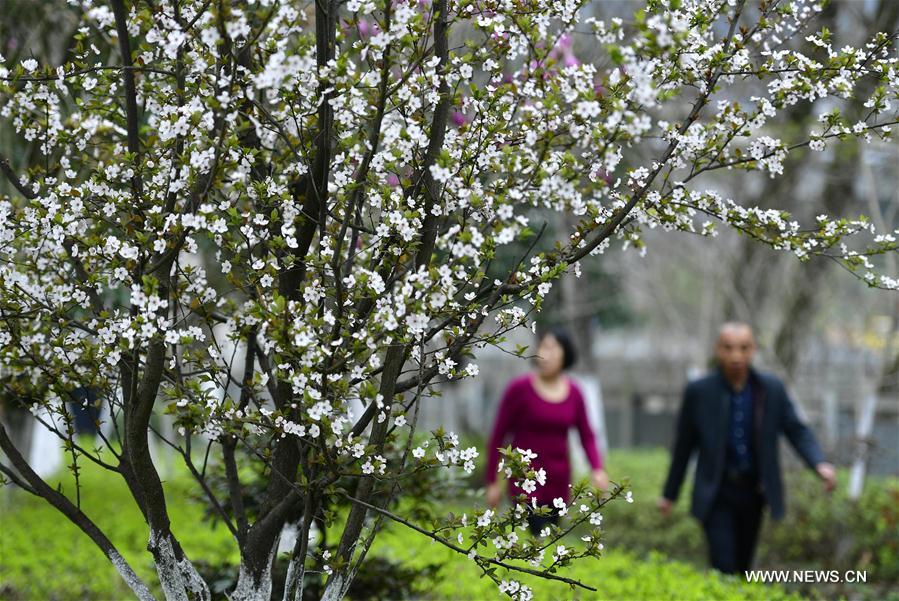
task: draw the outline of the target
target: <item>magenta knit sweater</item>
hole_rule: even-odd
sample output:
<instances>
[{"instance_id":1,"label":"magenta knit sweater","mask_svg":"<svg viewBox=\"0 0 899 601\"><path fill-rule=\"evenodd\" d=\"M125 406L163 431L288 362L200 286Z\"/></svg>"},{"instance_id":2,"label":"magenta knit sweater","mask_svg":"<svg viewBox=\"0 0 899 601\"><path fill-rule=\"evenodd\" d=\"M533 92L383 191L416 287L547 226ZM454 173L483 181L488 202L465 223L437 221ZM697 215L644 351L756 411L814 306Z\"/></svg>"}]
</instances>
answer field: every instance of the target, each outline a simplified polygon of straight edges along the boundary
<instances>
[{"instance_id":1,"label":"magenta knit sweater","mask_svg":"<svg viewBox=\"0 0 899 601\"><path fill-rule=\"evenodd\" d=\"M570 472L568 434L569 428L576 427L588 460L594 470L602 467L602 460L597 447L594 434L588 420L583 394L571 379L569 394L565 400L557 403L547 401L538 395L532 382L533 374L527 374L513 379L507 386L502 397L488 446L486 477L488 484L495 482L500 455L498 449L509 444L507 439L511 437L512 448L528 449L539 455L531 462L534 469L544 468L546 475L546 483L527 496L536 498L539 504L551 505L554 498L560 497L567 502L569 498ZM525 492L509 481L508 491L511 497Z\"/></svg>"}]
</instances>

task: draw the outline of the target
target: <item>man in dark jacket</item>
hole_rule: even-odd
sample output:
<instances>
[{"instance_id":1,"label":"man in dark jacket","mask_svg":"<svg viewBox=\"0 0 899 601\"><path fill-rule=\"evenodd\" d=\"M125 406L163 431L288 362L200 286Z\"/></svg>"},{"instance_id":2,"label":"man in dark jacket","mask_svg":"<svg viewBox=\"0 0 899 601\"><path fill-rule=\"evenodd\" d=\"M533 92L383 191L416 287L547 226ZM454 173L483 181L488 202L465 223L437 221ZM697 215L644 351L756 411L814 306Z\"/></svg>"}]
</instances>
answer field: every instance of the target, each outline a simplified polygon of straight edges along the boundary
<instances>
[{"instance_id":1,"label":"man in dark jacket","mask_svg":"<svg viewBox=\"0 0 899 601\"><path fill-rule=\"evenodd\" d=\"M751 328L745 323L728 322L721 327L716 347L717 370L687 385L678 420L670 470L658 506L663 515L668 515L678 496L691 454L699 450L690 512L702 523L707 539L712 567L724 573L741 573L750 568L762 516L762 507L767 504L774 520L784 516L784 498L777 438L782 432L800 456L822 479L828 493L835 485L834 467L826 462L811 430L800 420L783 384L775 376L757 371L750 366L756 347Z\"/></svg>"}]
</instances>

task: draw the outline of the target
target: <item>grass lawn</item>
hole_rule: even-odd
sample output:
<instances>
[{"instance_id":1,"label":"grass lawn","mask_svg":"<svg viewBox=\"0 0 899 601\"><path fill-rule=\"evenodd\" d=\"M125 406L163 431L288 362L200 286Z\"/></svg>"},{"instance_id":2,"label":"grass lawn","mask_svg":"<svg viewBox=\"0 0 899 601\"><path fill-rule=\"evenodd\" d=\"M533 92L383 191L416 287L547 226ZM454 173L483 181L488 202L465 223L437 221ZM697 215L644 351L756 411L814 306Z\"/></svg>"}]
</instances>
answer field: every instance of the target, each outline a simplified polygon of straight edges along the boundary
<instances>
[{"instance_id":1,"label":"grass lawn","mask_svg":"<svg viewBox=\"0 0 899 601\"><path fill-rule=\"evenodd\" d=\"M0 600L113 600L133 598L131 594L94 544L49 505L20 491L4 490L0 497ZM607 553L601 560L584 560L560 574L598 588L596 593L530 577L518 578L533 588L536 599L685 599L792 599L782 589L725 578L682 562L671 561L657 553L641 558L607 544ZM424 595L425 599L500 599L496 586L465 558L397 524L384 531L376 541L371 554L394 559L411 566L442 564L435 582ZM87 463L82 471L82 509L98 523L136 570L159 595L159 588L146 546L147 528L121 480ZM237 546L224 526L204 522L202 505L193 500L192 483L185 471L179 470L165 483L173 527L189 556L212 564L237 563ZM73 479L66 471L52 481L70 496L74 494ZM628 507L639 511L639 503Z\"/></svg>"},{"instance_id":2,"label":"grass lawn","mask_svg":"<svg viewBox=\"0 0 899 601\"><path fill-rule=\"evenodd\" d=\"M42 600L97 599L130 599L134 597L100 550L91 540L46 502L21 491L2 490L0 497L0 599ZM81 508L109 537L136 571L160 595L151 556L147 550L148 529L124 482L117 476L86 462L82 471ZM172 525L188 554L212 562L237 561L237 547L226 527L203 522L203 506L191 500L191 482L185 469L165 484ZM74 498L74 480L67 471L49 482L55 487L58 482L69 498Z\"/></svg>"}]
</instances>

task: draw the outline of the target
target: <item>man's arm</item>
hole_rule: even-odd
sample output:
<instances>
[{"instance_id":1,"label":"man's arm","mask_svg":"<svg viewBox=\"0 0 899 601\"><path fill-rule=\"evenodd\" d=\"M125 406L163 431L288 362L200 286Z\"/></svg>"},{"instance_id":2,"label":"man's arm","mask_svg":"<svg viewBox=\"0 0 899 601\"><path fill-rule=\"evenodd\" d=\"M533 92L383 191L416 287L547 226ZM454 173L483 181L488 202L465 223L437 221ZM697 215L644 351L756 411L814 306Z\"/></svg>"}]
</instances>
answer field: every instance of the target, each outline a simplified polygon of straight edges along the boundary
<instances>
[{"instance_id":1,"label":"man's arm","mask_svg":"<svg viewBox=\"0 0 899 601\"><path fill-rule=\"evenodd\" d=\"M827 491L831 491L836 486L836 473L834 467L829 463L825 461L824 455L812 431L799 417L796 411L795 406L785 389L783 389L783 406L781 428L793 447L811 469L815 470L824 483Z\"/></svg>"},{"instance_id":2,"label":"man's arm","mask_svg":"<svg viewBox=\"0 0 899 601\"><path fill-rule=\"evenodd\" d=\"M811 429L799 418L792 400L787 392L783 389L783 404L781 424L781 429L788 439L795 450L809 466L814 469L824 461L824 455Z\"/></svg>"},{"instance_id":3,"label":"man's arm","mask_svg":"<svg viewBox=\"0 0 899 601\"><path fill-rule=\"evenodd\" d=\"M690 457L698 442L698 433L694 419L693 403L695 403L693 390L693 386L686 385L677 423L671 463L663 491L663 498L673 502L677 499L686 471Z\"/></svg>"}]
</instances>

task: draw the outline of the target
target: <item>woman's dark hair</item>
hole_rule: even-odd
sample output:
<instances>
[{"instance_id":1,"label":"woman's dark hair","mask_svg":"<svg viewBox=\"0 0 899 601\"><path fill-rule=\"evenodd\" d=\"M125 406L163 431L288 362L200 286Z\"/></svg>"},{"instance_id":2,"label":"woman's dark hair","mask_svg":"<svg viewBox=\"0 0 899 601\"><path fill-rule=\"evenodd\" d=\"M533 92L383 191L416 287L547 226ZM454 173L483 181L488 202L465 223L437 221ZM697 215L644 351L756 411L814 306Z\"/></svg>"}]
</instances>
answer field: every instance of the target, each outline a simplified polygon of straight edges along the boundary
<instances>
[{"instance_id":1,"label":"woman's dark hair","mask_svg":"<svg viewBox=\"0 0 899 601\"><path fill-rule=\"evenodd\" d=\"M553 326L542 329L538 333L537 337L538 345L546 336L550 335L559 343L563 350L563 370L569 368L575 364L577 360L577 351L573 341L569 333L563 328L559 326Z\"/></svg>"}]
</instances>

